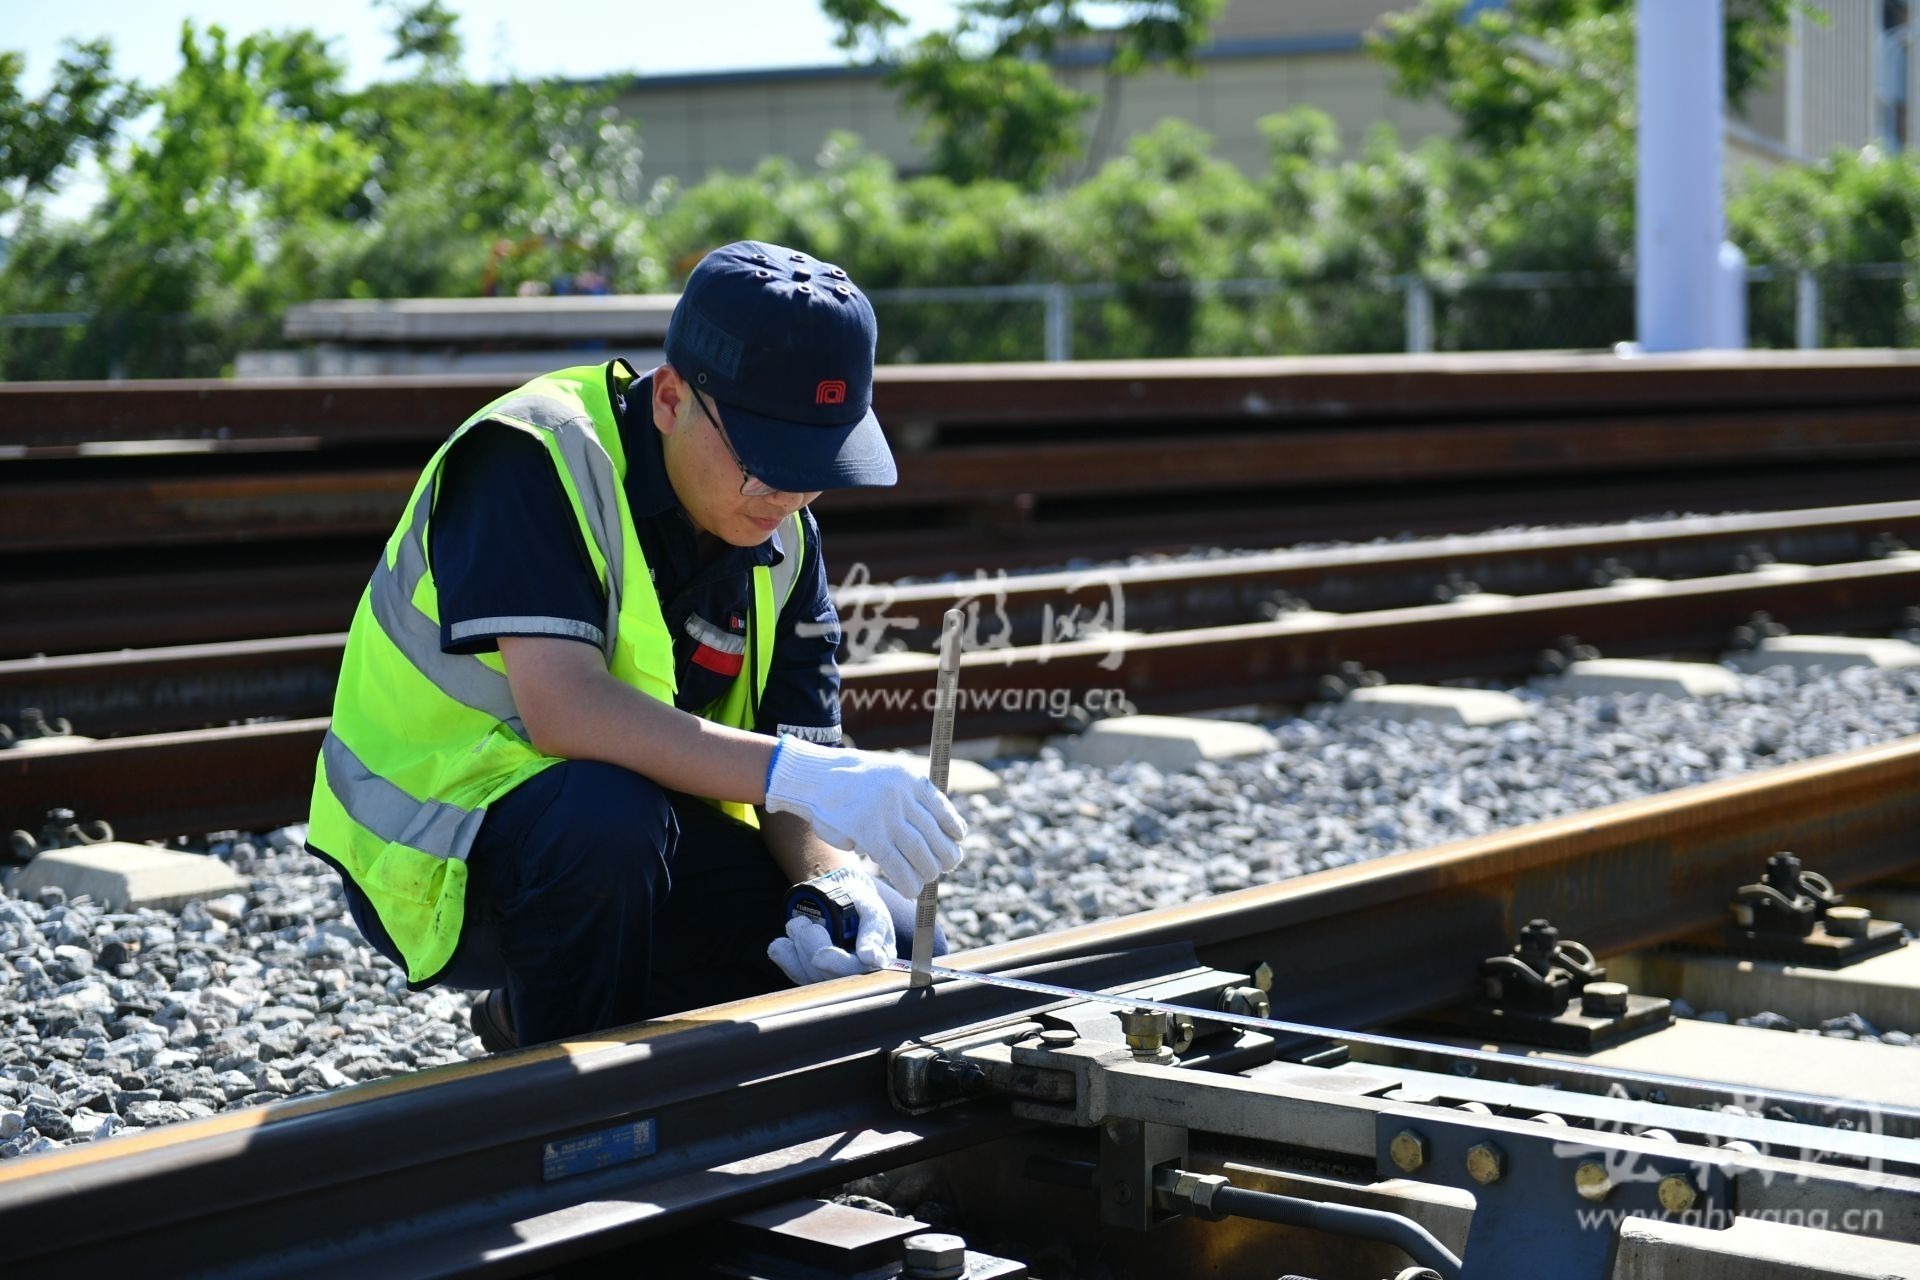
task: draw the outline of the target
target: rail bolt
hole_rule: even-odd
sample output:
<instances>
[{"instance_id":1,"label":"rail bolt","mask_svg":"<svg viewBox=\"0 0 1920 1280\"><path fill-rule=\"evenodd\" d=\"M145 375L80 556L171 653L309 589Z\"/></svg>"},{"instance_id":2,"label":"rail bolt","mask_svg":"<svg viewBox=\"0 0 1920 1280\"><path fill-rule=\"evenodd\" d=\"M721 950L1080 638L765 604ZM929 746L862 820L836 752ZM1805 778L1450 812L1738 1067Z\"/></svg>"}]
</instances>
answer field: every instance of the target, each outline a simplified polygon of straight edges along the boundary
<instances>
[{"instance_id":1,"label":"rail bolt","mask_svg":"<svg viewBox=\"0 0 1920 1280\"><path fill-rule=\"evenodd\" d=\"M1855 939L1864 938L1868 935L1871 923L1871 914L1868 909L1859 907L1837 906L1826 909L1825 924L1828 933L1835 936Z\"/></svg>"},{"instance_id":2,"label":"rail bolt","mask_svg":"<svg viewBox=\"0 0 1920 1280\"><path fill-rule=\"evenodd\" d=\"M1120 1012L1118 1017L1126 1044L1137 1061L1157 1062L1171 1058L1173 1052L1164 1045L1170 1028L1167 1014L1147 1009L1128 1009Z\"/></svg>"},{"instance_id":3,"label":"rail bolt","mask_svg":"<svg viewBox=\"0 0 1920 1280\"><path fill-rule=\"evenodd\" d=\"M1256 986L1232 986L1222 991L1218 1005L1222 1012L1243 1016L1265 1018L1269 1016L1271 1007L1267 992Z\"/></svg>"},{"instance_id":4,"label":"rail bolt","mask_svg":"<svg viewBox=\"0 0 1920 1280\"><path fill-rule=\"evenodd\" d=\"M1389 1152L1394 1165L1404 1172L1411 1173L1420 1169L1427 1161L1429 1153L1428 1142L1422 1135L1411 1129L1402 1129L1390 1142Z\"/></svg>"},{"instance_id":5,"label":"rail bolt","mask_svg":"<svg viewBox=\"0 0 1920 1280\"><path fill-rule=\"evenodd\" d=\"M1657 1187L1657 1197L1663 1209L1670 1213L1685 1213L1695 1205L1699 1193L1691 1179L1686 1174L1676 1173L1662 1177Z\"/></svg>"},{"instance_id":6,"label":"rail bolt","mask_svg":"<svg viewBox=\"0 0 1920 1280\"><path fill-rule=\"evenodd\" d=\"M1467 1151L1465 1163L1469 1176L1482 1185L1489 1185L1500 1180L1504 1173L1504 1153L1496 1146L1488 1141L1476 1144Z\"/></svg>"},{"instance_id":7,"label":"rail bolt","mask_svg":"<svg viewBox=\"0 0 1920 1280\"><path fill-rule=\"evenodd\" d=\"M1597 1203L1606 1200L1613 1187L1611 1178L1604 1164L1598 1161L1588 1160L1579 1163L1574 1172L1575 1187L1579 1195L1586 1200Z\"/></svg>"},{"instance_id":8,"label":"rail bolt","mask_svg":"<svg viewBox=\"0 0 1920 1280\"><path fill-rule=\"evenodd\" d=\"M1630 989L1626 984L1615 982L1590 982L1582 989L1581 996L1582 1014L1594 1018L1622 1016L1627 1012Z\"/></svg>"},{"instance_id":9,"label":"rail bolt","mask_svg":"<svg viewBox=\"0 0 1920 1280\"><path fill-rule=\"evenodd\" d=\"M1254 970L1251 976L1253 985L1270 995L1272 989L1274 974L1272 967L1268 962L1262 961Z\"/></svg>"},{"instance_id":10,"label":"rail bolt","mask_svg":"<svg viewBox=\"0 0 1920 1280\"><path fill-rule=\"evenodd\" d=\"M907 1237L903 1244L904 1269L901 1273L902 1280L960 1280L967 1272L965 1240L960 1236L942 1233L923 1233Z\"/></svg>"}]
</instances>

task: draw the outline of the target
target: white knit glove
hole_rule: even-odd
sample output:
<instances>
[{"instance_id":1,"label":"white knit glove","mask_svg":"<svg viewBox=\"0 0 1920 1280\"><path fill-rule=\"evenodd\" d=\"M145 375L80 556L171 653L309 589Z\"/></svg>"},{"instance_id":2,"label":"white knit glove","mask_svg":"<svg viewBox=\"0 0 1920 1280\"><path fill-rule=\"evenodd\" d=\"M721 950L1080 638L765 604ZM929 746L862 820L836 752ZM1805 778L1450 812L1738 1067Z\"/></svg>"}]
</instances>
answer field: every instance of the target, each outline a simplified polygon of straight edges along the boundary
<instances>
[{"instance_id":1,"label":"white knit glove","mask_svg":"<svg viewBox=\"0 0 1920 1280\"><path fill-rule=\"evenodd\" d=\"M766 810L793 813L808 821L815 835L831 846L856 851L872 859L883 878L911 900L926 883L956 867L962 856L958 843L967 830L964 820L928 778L883 754L824 746L782 735L775 749L766 786Z\"/></svg>"},{"instance_id":2,"label":"white knit glove","mask_svg":"<svg viewBox=\"0 0 1920 1280\"><path fill-rule=\"evenodd\" d=\"M787 923L785 936L775 939L768 947L768 956L798 986L882 968L897 956L894 914L883 899L878 883L862 869L847 866L834 873L853 901L859 922L852 952L833 945L825 928L816 919L796 914Z\"/></svg>"}]
</instances>

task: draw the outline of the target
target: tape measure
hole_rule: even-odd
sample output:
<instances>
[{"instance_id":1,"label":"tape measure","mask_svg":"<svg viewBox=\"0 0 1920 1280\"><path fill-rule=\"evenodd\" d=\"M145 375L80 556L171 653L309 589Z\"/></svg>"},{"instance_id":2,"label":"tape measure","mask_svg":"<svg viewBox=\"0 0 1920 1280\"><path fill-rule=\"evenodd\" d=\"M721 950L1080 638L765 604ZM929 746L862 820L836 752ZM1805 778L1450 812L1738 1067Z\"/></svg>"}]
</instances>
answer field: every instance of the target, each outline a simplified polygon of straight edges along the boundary
<instances>
[{"instance_id":1,"label":"tape measure","mask_svg":"<svg viewBox=\"0 0 1920 1280\"><path fill-rule=\"evenodd\" d=\"M819 923L825 930L833 945L851 952L857 939L860 921L857 907L844 882L843 872L835 870L793 886L787 893L784 904L784 918L804 917Z\"/></svg>"}]
</instances>

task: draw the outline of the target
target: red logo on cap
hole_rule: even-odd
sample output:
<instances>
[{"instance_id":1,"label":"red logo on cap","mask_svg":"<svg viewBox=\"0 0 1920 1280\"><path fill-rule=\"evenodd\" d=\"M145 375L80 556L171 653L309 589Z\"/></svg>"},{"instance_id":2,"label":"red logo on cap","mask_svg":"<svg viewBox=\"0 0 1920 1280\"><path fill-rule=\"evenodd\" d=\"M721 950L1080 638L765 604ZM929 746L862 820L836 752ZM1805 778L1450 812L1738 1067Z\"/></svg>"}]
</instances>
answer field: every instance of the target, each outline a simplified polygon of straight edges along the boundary
<instances>
[{"instance_id":1,"label":"red logo on cap","mask_svg":"<svg viewBox=\"0 0 1920 1280\"><path fill-rule=\"evenodd\" d=\"M822 381L816 386L815 401L816 405L839 405L845 403L847 387L843 380L831 379Z\"/></svg>"}]
</instances>

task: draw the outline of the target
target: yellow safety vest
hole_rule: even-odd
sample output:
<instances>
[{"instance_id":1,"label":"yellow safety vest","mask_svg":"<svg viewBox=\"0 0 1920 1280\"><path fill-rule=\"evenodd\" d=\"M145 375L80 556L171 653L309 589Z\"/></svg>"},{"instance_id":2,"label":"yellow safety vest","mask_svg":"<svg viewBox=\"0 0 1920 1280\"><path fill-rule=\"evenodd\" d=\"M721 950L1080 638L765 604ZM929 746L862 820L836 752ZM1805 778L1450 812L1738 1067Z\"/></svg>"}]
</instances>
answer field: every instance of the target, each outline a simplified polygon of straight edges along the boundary
<instances>
[{"instance_id":1,"label":"yellow safety vest","mask_svg":"<svg viewBox=\"0 0 1920 1280\"><path fill-rule=\"evenodd\" d=\"M490 804L558 760L536 751L517 713L499 653L464 655L443 653L428 534L440 470L450 446L479 422L495 422L527 432L546 446L606 593L606 616L597 639L613 676L671 706L676 690L673 648L625 496L626 459L613 404L637 375L625 361L565 369L536 379L479 410L452 434L427 465L355 611L329 725L316 766L308 838L359 885L404 957L410 982L424 984L443 969L456 947L464 918L466 858ZM777 618L794 588L806 551L803 524L797 513L780 529L784 559L753 570L747 659L725 695L699 713L716 722L751 730L772 659ZM718 805L750 823L755 814L744 804Z\"/></svg>"}]
</instances>

